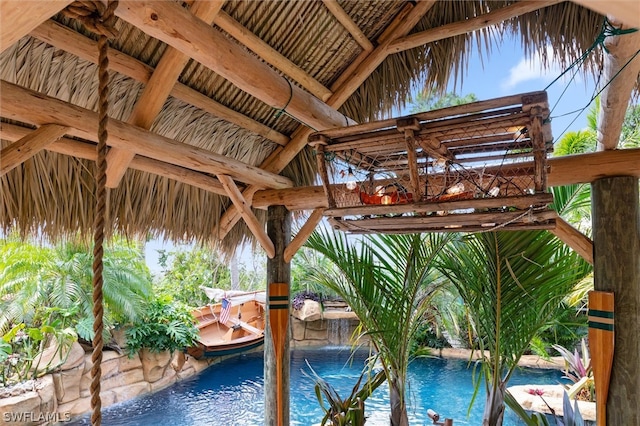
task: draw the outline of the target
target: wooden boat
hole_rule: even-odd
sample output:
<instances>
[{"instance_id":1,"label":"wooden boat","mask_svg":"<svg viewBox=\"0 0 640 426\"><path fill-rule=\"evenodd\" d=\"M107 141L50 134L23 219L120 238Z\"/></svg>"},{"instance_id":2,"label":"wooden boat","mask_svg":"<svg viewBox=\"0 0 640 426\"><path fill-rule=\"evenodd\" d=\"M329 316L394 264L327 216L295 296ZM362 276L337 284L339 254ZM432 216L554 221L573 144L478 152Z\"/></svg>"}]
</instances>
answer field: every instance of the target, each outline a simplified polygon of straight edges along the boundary
<instances>
[{"instance_id":1,"label":"wooden boat","mask_svg":"<svg viewBox=\"0 0 640 426\"><path fill-rule=\"evenodd\" d=\"M232 295L227 295L226 300L231 304L226 322L221 321L223 307L223 303L212 303L194 310L192 314L196 321L196 325L199 330L200 335L196 345L187 349L187 353L197 359L240 353L261 346L264 342L264 331L266 292L240 293L236 292Z\"/></svg>"}]
</instances>

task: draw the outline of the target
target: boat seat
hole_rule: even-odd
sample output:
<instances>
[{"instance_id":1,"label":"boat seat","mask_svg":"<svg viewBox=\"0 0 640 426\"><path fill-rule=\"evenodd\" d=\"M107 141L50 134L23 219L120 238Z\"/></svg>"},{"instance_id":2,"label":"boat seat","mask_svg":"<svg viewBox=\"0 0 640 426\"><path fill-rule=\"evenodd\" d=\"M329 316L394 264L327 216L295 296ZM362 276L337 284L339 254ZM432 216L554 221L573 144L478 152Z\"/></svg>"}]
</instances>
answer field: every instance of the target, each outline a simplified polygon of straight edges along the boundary
<instances>
[{"instance_id":1,"label":"boat seat","mask_svg":"<svg viewBox=\"0 0 640 426\"><path fill-rule=\"evenodd\" d=\"M238 325L247 331L248 331L256 335L262 335L263 331L253 326L252 326L245 322L239 320L235 318L231 318L230 320L234 325Z\"/></svg>"},{"instance_id":2,"label":"boat seat","mask_svg":"<svg viewBox=\"0 0 640 426\"><path fill-rule=\"evenodd\" d=\"M218 318L212 318L208 319L202 320L195 326L199 329L201 329L217 322L218 322Z\"/></svg>"}]
</instances>

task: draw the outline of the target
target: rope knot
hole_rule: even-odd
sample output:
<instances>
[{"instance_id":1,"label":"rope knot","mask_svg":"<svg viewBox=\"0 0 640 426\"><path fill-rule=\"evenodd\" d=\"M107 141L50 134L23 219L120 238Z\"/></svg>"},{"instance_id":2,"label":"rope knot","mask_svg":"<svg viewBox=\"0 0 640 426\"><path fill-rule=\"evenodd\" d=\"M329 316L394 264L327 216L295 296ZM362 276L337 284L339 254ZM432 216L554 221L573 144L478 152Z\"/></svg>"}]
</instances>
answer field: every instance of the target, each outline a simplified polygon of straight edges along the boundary
<instances>
[{"instance_id":1,"label":"rope knot","mask_svg":"<svg viewBox=\"0 0 640 426\"><path fill-rule=\"evenodd\" d=\"M66 16L78 20L88 29L98 35L102 35L110 39L116 37L118 33L115 27L116 17L114 13L119 1L109 1L106 6L101 0L81 0L75 1L61 12Z\"/></svg>"}]
</instances>

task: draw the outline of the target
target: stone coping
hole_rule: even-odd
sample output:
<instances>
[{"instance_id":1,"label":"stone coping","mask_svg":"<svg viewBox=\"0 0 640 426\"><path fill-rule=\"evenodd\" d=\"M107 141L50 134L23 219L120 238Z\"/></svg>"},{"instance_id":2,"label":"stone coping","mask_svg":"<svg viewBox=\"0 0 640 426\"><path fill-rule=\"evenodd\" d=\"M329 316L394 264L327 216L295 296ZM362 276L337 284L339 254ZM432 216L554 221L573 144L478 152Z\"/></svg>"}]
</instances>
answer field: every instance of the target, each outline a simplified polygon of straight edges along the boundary
<instances>
[{"instance_id":1,"label":"stone coping","mask_svg":"<svg viewBox=\"0 0 640 426\"><path fill-rule=\"evenodd\" d=\"M562 370L564 367L564 359L561 357L552 357L548 360L547 360L535 355L523 355L518 362L519 367L524 367L546 369L553 369ZM441 349L431 349L431 353L442 358L469 360L479 360L481 353L477 350L473 351L468 349L454 348L443 348Z\"/></svg>"},{"instance_id":2,"label":"stone coping","mask_svg":"<svg viewBox=\"0 0 640 426\"><path fill-rule=\"evenodd\" d=\"M552 414L550 406L557 416L563 416L563 395L566 387L559 385L533 385L527 385L513 386L506 388L525 410L547 414ZM580 413L583 419L589 421L596 421L596 406L595 402L581 401L577 401ZM574 400L570 405L574 406Z\"/></svg>"}]
</instances>

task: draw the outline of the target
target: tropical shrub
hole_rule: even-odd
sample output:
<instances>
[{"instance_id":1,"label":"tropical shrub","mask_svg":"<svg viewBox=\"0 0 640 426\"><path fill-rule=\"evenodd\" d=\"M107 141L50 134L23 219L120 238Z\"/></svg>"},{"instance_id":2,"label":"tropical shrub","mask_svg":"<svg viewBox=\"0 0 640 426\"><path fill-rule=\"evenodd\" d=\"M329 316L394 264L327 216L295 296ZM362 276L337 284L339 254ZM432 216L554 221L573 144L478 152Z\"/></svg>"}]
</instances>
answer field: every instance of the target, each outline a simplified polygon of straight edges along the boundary
<instances>
[{"instance_id":1,"label":"tropical shrub","mask_svg":"<svg viewBox=\"0 0 640 426\"><path fill-rule=\"evenodd\" d=\"M322 426L326 425L339 426L363 426L365 423L365 401L386 379L385 372L381 370L374 374L372 370L373 361L370 361L363 369L350 394L344 398L341 397L332 385L318 375L309 364L307 364L312 373L315 383L314 388L317 400L325 414L321 422ZM359 386L365 378L365 382L362 387ZM328 405L325 407L325 400Z\"/></svg>"},{"instance_id":2,"label":"tropical shrub","mask_svg":"<svg viewBox=\"0 0 640 426\"><path fill-rule=\"evenodd\" d=\"M194 319L189 310L184 304L173 301L168 296L161 296L148 303L143 317L128 328L125 333L128 356L132 357L142 349L146 348L152 352L170 351L171 352L183 350L194 344L198 336L198 331L194 324Z\"/></svg>"},{"instance_id":3,"label":"tropical shrub","mask_svg":"<svg viewBox=\"0 0 640 426\"><path fill-rule=\"evenodd\" d=\"M65 355L69 355L67 350L72 342L76 340L76 335L71 328L57 329L50 325L44 325L40 327L27 327L23 323L14 327L0 338L0 382L4 387L27 380L34 379L59 365L51 365L51 360L45 365L40 365L41 355L49 343L55 345L54 352L59 353L63 363Z\"/></svg>"},{"instance_id":4,"label":"tropical shrub","mask_svg":"<svg viewBox=\"0 0 640 426\"><path fill-rule=\"evenodd\" d=\"M565 363L564 370L564 377L570 380L573 384L575 395L579 400L595 401L595 385L589 350L584 338L581 343L581 352L576 347L573 352L559 345L553 345L554 349L559 352L563 358Z\"/></svg>"}]
</instances>

